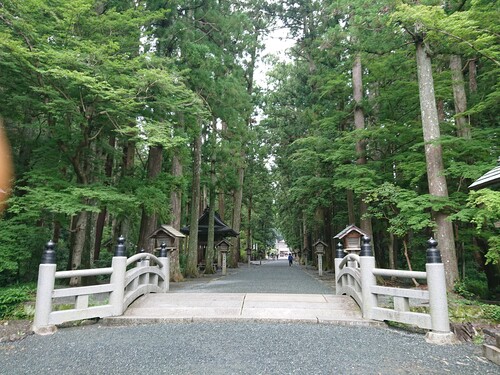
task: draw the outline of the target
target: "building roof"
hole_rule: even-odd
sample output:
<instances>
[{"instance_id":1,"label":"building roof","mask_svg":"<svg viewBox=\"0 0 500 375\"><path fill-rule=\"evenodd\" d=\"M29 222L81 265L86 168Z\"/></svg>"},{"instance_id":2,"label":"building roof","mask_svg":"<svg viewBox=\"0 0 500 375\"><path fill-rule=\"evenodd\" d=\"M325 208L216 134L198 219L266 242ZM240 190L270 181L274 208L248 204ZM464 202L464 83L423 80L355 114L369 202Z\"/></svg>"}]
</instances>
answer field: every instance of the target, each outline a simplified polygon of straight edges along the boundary
<instances>
[{"instance_id":1,"label":"building roof","mask_svg":"<svg viewBox=\"0 0 500 375\"><path fill-rule=\"evenodd\" d=\"M358 232L361 236L367 236L367 234L359 228L357 227L353 224L352 224L348 226L343 230L333 237L336 238L341 239L351 232L354 231Z\"/></svg>"},{"instance_id":2,"label":"building roof","mask_svg":"<svg viewBox=\"0 0 500 375\"><path fill-rule=\"evenodd\" d=\"M500 184L500 156L497 163L497 166L486 173L480 177L473 183L469 186L469 189L473 189L476 190L497 184Z\"/></svg>"},{"instance_id":3,"label":"building roof","mask_svg":"<svg viewBox=\"0 0 500 375\"><path fill-rule=\"evenodd\" d=\"M217 212L215 212L214 219L214 237L215 241L219 241L226 237L235 237L239 235L239 233L235 231L230 227L224 223ZM209 214L209 208L207 207L198 221L198 237L199 241L206 242L208 238ZM184 226L186 227L181 228L181 232L188 235L190 234L190 230L189 226Z\"/></svg>"},{"instance_id":4,"label":"building roof","mask_svg":"<svg viewBox=\"0 0 500 375\"><path fill-rule=\"evenodd\" d=\"M163 224L157 229L149 236L150 238L155 236L162 230L171 236L177 238L185 238L185 235L170 225Z\"/></svg>"}]
</instances>

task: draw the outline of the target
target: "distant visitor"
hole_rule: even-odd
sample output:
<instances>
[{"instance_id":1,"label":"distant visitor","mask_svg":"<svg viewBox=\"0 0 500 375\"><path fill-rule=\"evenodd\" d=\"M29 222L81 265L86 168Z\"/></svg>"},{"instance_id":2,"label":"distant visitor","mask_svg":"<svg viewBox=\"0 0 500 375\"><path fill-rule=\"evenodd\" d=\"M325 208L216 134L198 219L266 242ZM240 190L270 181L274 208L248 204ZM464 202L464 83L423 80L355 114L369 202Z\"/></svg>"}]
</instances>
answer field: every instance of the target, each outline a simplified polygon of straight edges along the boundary
<instances>
[{"instance_id":1,"label":"distant visitor","mask_svg":"<svg viewBox=\"0 0 500 375\"><path fill-rule=\"evenodd\" d=\"M292 266L293 262L293 257L291 253L290 252L288 256L289 266Z\"/></svg>"}]
</instances>

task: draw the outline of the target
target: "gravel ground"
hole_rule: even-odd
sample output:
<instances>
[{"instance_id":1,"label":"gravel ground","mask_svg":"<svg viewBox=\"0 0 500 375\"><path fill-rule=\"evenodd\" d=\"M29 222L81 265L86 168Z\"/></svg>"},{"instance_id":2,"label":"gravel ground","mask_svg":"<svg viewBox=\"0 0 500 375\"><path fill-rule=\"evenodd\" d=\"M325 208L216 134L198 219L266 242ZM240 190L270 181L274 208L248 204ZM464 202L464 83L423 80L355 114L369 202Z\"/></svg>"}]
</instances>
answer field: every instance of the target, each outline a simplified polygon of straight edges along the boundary
<instances>
[{"instance_id":1,"label":"gravel ground","mask_svg":"<svg viewBox=\"0 0 500 375\"><path fill-rule=\"evenodd\" d=\"M482 357L481 346L468 343L444 346L438 346L426 343L423 335L388 328L335 326L323 324L242 322L197 322L193 323L169 323L138 326L110 327L97 324L83 327L61 328L52 336L30 335L19 341L0 343L0 374L115 374L135 374L139 373L188 375L205 374L456 374L499 374L500 367ZM263 261L261 265L242 265L237 269L229 269L227 277L216 274L171 285L171 292L291 293L333 294L333 276L325 272L320 279L315 270L295 265L289 268L286 261Z\"/></svg>"},{"instance_id":2,"label":"gravel ground","mask_svg":"<svg viewBox=\"0 0 500 375\"><path fill-rule=\"evenodd\" d=\"M304 272L304 267L295 264L289 268L287 260L271 261L262 261L262 265L257 262L253 263L250 267L246 264L240 264L238 269L228 269L228 275L222 276L220 272L215 275L206 276L199 279L193 279L178 283L170 283L170 292L185 292L228 293L285 293L308 294L331 294L335 291L326 284L316 280L312 269L306 269L310 272Z\"/></svg>"},{"instance_id":3,"label":"gravel ground","mask_svg":"<svg viewBox=\"0 0 500 375\"><path fill-rule=\"evenodd\" d=\"M98 325L76 328L60 329L57 334L50 336L31 336L13 343L0 344L0 374L7 374L136 374L141 373L156 374L385 374L499 374L499 367L483 358L480 347L470 344L439 346L427 344L421 335L383 328L351 327L311 324L273 324L267 323L201 322L121 327L102 327Z\"/></svg>"}]
</instances>

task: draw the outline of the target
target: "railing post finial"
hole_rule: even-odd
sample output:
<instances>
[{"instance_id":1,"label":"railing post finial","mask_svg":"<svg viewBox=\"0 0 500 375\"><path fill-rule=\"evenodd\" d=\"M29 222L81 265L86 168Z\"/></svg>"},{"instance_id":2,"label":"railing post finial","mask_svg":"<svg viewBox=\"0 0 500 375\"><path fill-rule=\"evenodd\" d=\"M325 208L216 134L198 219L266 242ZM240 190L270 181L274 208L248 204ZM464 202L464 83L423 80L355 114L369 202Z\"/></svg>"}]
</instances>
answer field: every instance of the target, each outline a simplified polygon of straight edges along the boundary
<instances>
[{"instance_id":1,"label":"railing post finial","mask_svg":"<svg viewBox=\"0 0 500 375\"><path fill-rule=\"evenodd\" d=\"M118 243L115 249L115 253L114 256L119 257L127 256L126 255L125 240L125 239L122 234L118 239Z\"/></svg>"},{"instance_id":2,"label":"railing post finial","mask_svg":"<svg viewBox=\"0 0 500 375\"><path fill-rule=\"evenodd\" d=\"M434 239L432 237L426 242L428 243L428 247L426 253L426 262L429 263L442 263L441 255L439 250L437 248L438 242Z\"/></svg>"},{"instance_id":3,"label":"railing post finial","mask_svg":"<svg viewBox=\"0 0 500 375\"><path fill-rule=\"evenodd\" d=\"M163 241L160 246L160 250L159 257L167 257L167 250L166 245Z\"/></svg>"},{"instance_id":4,"label":"railing post finial","mask_svg":"<svg viewBox=\"0 0 500 375\"><path fill-rule=\"evenodd\" d=\"M361 250L359 255L362 256L373 256L373 254L371 244L371 238L368 236L364 235L362 238Z\"/></svg>"},{"instance_id":5,"label":"railing post finial","mask_svg":"<svg viewBox=\"0 0 500 375\"><path fill-rule=\"evenodd\" d=\"M49 240L45 247L45 248L42 255L41 264L56 264L56 260L55 243L51 240Z\"/></svg>"},{"instance_id":6,"label":"railing post finial","mask_svg":"<svg viewBox=\"0 0 500 375\"><path fill-rule=\"evenodd\" d=\"M344 258L345 254L343 248L343 246L341 242L338 242L337 246L336 244L336 253L335 257L340 259Z\"/></svg>"}]
</instances>

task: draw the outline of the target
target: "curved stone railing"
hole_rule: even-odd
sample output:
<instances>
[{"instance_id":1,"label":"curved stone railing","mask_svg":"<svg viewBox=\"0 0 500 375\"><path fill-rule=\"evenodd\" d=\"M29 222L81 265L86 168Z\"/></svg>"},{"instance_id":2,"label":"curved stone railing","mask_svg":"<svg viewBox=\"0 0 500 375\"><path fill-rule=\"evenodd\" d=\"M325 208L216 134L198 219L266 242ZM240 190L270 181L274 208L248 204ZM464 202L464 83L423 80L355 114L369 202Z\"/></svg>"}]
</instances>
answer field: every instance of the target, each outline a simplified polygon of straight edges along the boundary
<instances>
[{"instance_id":1,"label":"curved stone railing","mask_svg":"<svg viewBox=\"0 0 500 375\"><path fill-rule=\"evenodd\" d=\"M362 243L360 255L350 254L345 256L341 243L337 245L335 264L336 286L336 294L340 295L344 294L352 297L360 307L364 318L382 321L394 321L413 325L430 330L426 336L427 341L435 343L454 343L454 335L450 332L444 268L436 241L431 238L428 242L426 272L383 269L375 268L375 259L371 249L370 238L365 236ZM418 290L406 288L396 288L377 285L376 276L423 279L427 280L427 290ZM410 299L418 299L422 303L429 303L429 313L413 312L410 308ZM393 300L393 308L379 306L379 296L386 296Z\"/></svg>"},{"instance_id":2,"label":"curved stone railing","mask_svg":"<svg viewBox=\"0 0 500 375\"><path fill-rule=\"evenodd\" d=\"M39 272L33 329L36 334L47 334L55 332L56 325L71 321L122 315L126 308L136 299L144 294L166 292L169 288L169 260L166 246L162 244L159 257L146 253L136 254L127 259L124 245L125 239L120 236L111 267L94 269L63 271L56 271L55 245L51 240L47 245L42 257ZM108 284L61 288L55 289L55 280L68 278L109 275L111 280ZM73 306L68 309L58 311L54 311L55 302L62 300ZM100 295L100 299L105 301L102 305L95 306L89 306L90 297ZM135 263L135 267L126 269ZM150 265L151 261L155 265Z\"/></svg>"},{"instance_id":3,"label":"curved stone railing","mask_svg":"<svg viewBox=\"0 0 500 375\"><path fill-rule=\"evenodd\" d=\"M336 257L336 261L339 260L338 266L335 269L339 271L335 273L336 281L336 293L339 295L347 295L352 297L361 308L362 304L360 261L359 256L355 254L349 254L341 259Z\"/></svg>"}]
</instances>

